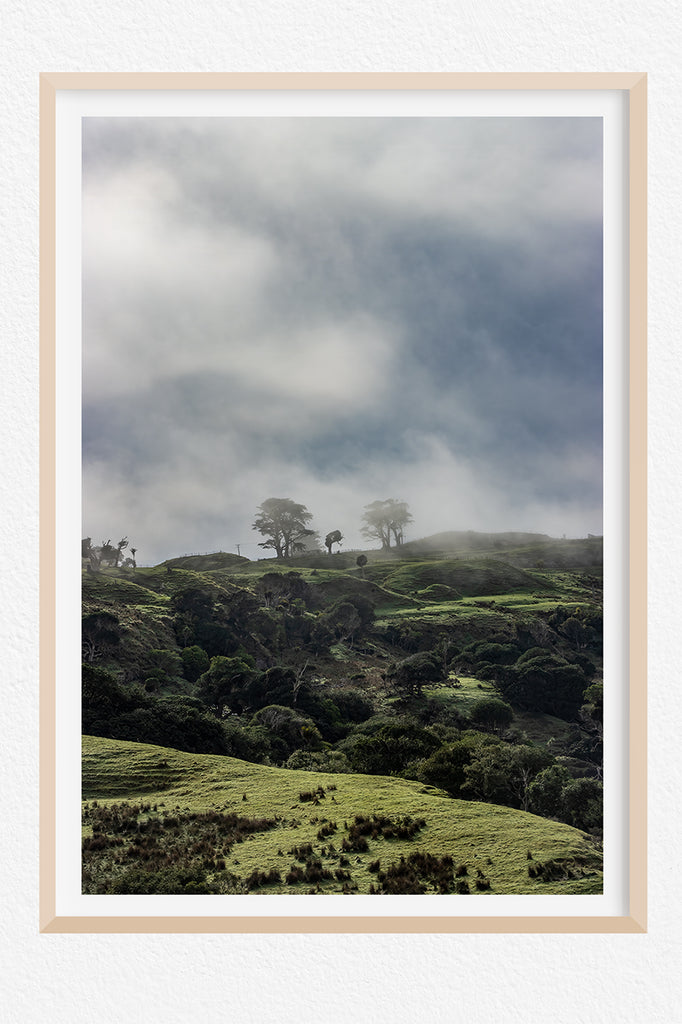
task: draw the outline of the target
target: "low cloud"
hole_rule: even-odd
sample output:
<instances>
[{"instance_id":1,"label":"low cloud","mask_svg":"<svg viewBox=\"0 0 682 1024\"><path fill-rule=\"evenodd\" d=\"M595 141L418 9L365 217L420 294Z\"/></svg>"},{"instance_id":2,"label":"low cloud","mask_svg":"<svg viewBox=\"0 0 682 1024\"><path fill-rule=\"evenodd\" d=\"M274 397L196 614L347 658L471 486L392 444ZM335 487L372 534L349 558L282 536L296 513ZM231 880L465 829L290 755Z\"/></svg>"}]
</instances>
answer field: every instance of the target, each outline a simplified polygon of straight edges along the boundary
<instances>
[{"instance_id":1,"label":"low cloud","mask_svg":"<svg viewBox=\"0 0 682 1024\"><path fill-rule=\"evenodd\" d=\"M250 530L257 506L269 496L288 497L307 505L321 534L340 528L348 546L365 546L359 530L363 506L380 497L406 499L414 515L412 538L447 529L521 529L572 536L601 531L601 127L594 119L86 119L84 127L84 529L95 539L128 533L146 563L191 550L235 549L256 557L258 537Z\"/></svg>"}]
</instances>

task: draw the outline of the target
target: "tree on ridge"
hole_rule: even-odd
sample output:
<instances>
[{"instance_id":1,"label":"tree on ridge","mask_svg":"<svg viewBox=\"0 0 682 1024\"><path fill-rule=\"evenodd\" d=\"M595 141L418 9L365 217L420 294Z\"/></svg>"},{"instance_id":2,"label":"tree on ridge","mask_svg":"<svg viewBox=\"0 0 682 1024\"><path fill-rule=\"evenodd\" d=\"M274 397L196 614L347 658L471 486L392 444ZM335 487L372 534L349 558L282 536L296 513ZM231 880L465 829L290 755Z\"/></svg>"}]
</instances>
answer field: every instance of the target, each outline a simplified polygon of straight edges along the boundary
<instances>
[{"instance_id":1,"label":"tree on ridge","mask_svg":"<svg viewBox=\"0 0 682 1024\"><path fill-rule=\"evenodd\" d=\"M378 539L383 549L390 549L393 540L396 547L402 545L404 538L404 528L413 518L409 511L407 503L393 499L388 499L381 501L375 501L365 507L362 518L365 524L361 530L362 534L371 539Z\"/></svg>"},{"instance_id":2,"label":"tree on ridge","mask_svg":"<svg viewBox=\"0 0 682 1024\"><path fill-rule=\"evenodd\" d=\"M334 530L326 535L324 543L330 555L332 554L332 545L335 543L340 544L343 539L342 533L338 530Z\"/></svg>"},{"instance_id":3,"label":"tree on ridge","mask_svg":"<svg viewBox=\"0 0 682 1024\"><path fill-rule=\"evenodd\" d=\"M268 498L257 508L257 515L252 528L263 535L267 539L257 545L265 549L274 548L277 558L286 558L305 550L305 539L312 536L316 533L306 526L313 517L305 506L287 498Z\"/></svg>"}]
</instances>

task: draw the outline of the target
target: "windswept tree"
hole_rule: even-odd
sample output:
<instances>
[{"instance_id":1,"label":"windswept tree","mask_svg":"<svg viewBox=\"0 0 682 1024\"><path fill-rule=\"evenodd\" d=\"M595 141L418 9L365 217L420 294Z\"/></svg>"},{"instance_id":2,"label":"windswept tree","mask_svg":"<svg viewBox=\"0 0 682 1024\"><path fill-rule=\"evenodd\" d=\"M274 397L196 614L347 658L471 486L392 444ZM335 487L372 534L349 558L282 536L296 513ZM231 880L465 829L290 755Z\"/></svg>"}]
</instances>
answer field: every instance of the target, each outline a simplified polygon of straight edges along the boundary
<instances>
[{"instance_id":1,"label":"windswept tree","mask_svg":"<svg viewBox=\"0 0 682 1024\"><path fill-rule=\"evenodd\" d=\"M342 533L338 530L334 530L326 535L324 543L330 555L332 554L332 547L334 543L340 545L343 538Z\"/></svg>"},{"instance_id":2,"label":"windswept tree","mask_svg":"<svg viewBox=\"0 0 682 1024\"><path fill-rule=\"evenodd\" d=\"M93 571L100 568L102 548L93 546L91 538L82 538L82 558L88 560L88 571Z\"/></svg>"},{"instance_id":3,"label":"windswept tree","mask_svg":"<svg viewBox=\"0 0 682 1024\"><path fill-rule=\"evenodd\" d=\"M86 538L82 540L82 557L86 557L90 559L92 567L96 568L103 564L112 565L117 568L123 557L123 551L128 545L128 541L127 537L123 537L116 545L112 545L111 540L103 541L99 547L93 547L91 543L91 538Z\"/></svg>"},{"instance_id":4,"label":"windswept tree","mask_svg":"<svg viewBox=\"0 0 682 1024\"><path fill-rule=\"evenodd\" d=\"M265 549L274 549L277 558L286 558L305 550L305 541L316 533L306 526L313 517L305 506L287 498L269 498L258 507L257 515L252 528L262 534L267 539L257 545Z\"/></svg>"},{"instance_id":5,"label":"windswept tree","mask_svg":"<svg viewBox=\"0 0 682 1024\"><path fill-rule=\"evenodd\" d=\"M362 518L364 525L361 529L362 534L369 539L378 539L383 549L389 549L392 545L398 546L402 545L404 538L404 528L413 518L409 511L407 503L393 499L388 499L381 501L376 501L366 506Z\"/></svg>"},{"instance_id":6,"label":"windswept tree","mask_svg":"<svg viewBox=\"0 0 682 1024\"><path fill-rule=\"evenodd\" d=\"M104 564L111 565L116 561L118 553L117 548L111 544L111 540L109 539L106 541L102 541L100 547L95 549L98 556L100 565Z\"/></svg>"},{"instance_id":7,"label":"windswept tree","mask_svg":"<svg viewBox=\"0 0 682 1024\"><path fill-rule=\"evenodd\" d=\"M119 563L123 558L123 552L126 547L128 547L128 541L127 537L123 537L118 543L115 556L115 566L118 567Z\"/></svg>"}]
</instances>

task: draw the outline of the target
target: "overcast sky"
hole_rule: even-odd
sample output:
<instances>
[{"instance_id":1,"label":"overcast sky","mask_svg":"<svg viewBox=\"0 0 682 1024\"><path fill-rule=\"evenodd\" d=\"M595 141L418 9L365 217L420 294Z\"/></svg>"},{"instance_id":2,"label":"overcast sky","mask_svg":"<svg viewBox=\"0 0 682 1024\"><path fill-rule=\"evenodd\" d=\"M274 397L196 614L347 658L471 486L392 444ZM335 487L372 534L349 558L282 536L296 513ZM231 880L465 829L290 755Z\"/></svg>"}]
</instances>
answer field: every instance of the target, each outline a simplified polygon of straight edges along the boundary
<instances>
[{"instance_id":1,"label":"overcast sky","mask_svg":"<svg viewBox=\"0 0 682 1024\"><path fill-rule=\"evenodd\" d=\"M288 497L307 506L321 535L340 528L346 548L367 546L359 533L363 505L385 497L407 501L414 516L406 540L449 529L526 530L573 537L602 532L602 124L596 118L85 118L83 134L83 419L84 531L95 543L128 535L142 565L185 553L240 549L251 558L264 556L252 527L258 505L268 497Z\"/></svg>"}]
</instances>

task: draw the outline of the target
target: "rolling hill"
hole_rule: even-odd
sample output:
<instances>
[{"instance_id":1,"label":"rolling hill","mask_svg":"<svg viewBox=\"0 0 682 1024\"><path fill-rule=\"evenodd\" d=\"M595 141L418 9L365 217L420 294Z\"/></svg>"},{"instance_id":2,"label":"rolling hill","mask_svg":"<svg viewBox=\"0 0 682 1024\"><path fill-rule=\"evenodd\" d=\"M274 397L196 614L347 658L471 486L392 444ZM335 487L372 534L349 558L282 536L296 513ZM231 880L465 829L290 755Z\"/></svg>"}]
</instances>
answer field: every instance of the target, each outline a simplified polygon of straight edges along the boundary
<instances>
[{"instance_id":1,"label":"rolling hill","mask_svg":"<svg viewBox=\"0 0 682 1024\"><path fill-rule=\"evenodd\" d=\"M190 879L188 891L369 893L393 865L408 864L425 892L441 892L444 858L452 895L466 886L470 893L576 894L602 891L601 856L591 837L569 826L510 808L453 799L437 789L390 777L289 771L217 756L192 754L155 746L91 737L83 737L84 863L85 892L147 892L154 872L163 879Z\"/></svg>"},{"instance_id":2,"label":"rolling hill","mask_svg":"<svg viewBox=\"0 0 682 1024\"><path fill-rule=\"evenodd\" d=\"M83 718L86 733L83 758L84 892L107 892L570 893L601 892L601 538L567 542L534 535L446 534L387 552L369 552L360 566L352 552L252 561L224 552L171 559L156 567L94 568L83 566Z\"/></svg>"}]
</instances>

